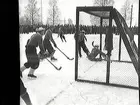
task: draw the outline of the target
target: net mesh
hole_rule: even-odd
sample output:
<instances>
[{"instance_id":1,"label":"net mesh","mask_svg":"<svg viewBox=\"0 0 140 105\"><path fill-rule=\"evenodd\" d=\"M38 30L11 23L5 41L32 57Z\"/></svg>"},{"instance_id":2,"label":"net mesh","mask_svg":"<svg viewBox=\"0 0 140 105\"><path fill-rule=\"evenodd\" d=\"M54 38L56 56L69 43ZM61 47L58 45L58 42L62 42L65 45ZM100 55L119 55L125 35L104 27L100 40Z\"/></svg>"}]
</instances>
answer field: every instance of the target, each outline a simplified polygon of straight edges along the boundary
<instances>
[{"instance_id":1,"label":"net mesh","mask_svg":"<svg viewBox=\"0 0 140 105\"><path fill-rule=\"evenodd\" d=\"M118 60L119 46L119 35L114 35L113 38L113 47L111 58L112 62L110 64L110 78L109 82L115 84L117 84L129 86L133 86L138 87L138 77L135 69L133 65L133 63L120 62L116 62L112 60ZM84 51L80 51L82 52L82 57L80 58L79 56L78 61L78 78L83 80L87 80L99 82L106 82L107 65L107 61L104 60L100 61L92 61L88 60L88 59ZM87 47L89 50L90 52L92 49L92 44L91 46L92 41L99 45L100 36L98 33L97 35L93 34L89 34L87 35L86 36L88 41L86 42L85 43ZM121 60L124 61L131 61L131 60L123 42L122 40L121 49ZM103 47L104 47L105 42L104 44L105 35L103 35L102 38L102 50L105 54L106 52ZM98 54L97 59L99 56Z\"/></svg>"}]
</instances>

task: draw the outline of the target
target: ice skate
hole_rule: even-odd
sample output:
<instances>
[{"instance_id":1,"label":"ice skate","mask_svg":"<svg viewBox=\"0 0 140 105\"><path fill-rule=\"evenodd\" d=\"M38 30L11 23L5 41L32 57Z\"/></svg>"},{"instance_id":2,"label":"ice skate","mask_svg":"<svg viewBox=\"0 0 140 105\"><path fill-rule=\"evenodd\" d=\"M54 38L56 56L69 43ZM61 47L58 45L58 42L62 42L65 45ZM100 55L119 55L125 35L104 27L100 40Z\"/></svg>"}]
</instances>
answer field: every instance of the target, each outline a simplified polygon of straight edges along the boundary
<instances>
[{"instance_id":1,"label":"ice skate","mask_svg":"<svg viewBox=\"0 0 140 105\"><path fill-rule=\"evenodd\" d=\"M53 57L51 57L51 61L57 61L57 58Z\"/></svg>"},{"instance_id":2,"label":"ice skate","mask_svg":"<svg viewBox=\"0 0 140 105\"><path fill-rule=\"evenodd\" d=\"M31 78L36 78L38 77L32 74L28 74L28 77Z\"/></svg>"}]
</instances>

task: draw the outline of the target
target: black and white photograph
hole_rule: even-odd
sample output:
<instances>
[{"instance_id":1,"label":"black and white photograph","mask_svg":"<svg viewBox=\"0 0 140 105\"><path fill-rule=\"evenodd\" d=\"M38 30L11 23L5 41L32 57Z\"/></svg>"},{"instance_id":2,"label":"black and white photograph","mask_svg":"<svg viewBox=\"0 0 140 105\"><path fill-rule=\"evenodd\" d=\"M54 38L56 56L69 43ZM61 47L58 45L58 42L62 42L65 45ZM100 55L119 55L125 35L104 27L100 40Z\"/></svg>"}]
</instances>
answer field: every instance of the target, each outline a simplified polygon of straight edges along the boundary
<instances>
[{"instance_id":1,"label":"black and white photograph","mask_svg":"<svg viewBox=\"0 0 140 105\"><path fill-rule=\"evenodd\" d=\"M20 96L19 104L22 105L140 105L140 43L139 0L18 0L19 28L19 32L20 72Z\"/></svg>"}]
</instances>

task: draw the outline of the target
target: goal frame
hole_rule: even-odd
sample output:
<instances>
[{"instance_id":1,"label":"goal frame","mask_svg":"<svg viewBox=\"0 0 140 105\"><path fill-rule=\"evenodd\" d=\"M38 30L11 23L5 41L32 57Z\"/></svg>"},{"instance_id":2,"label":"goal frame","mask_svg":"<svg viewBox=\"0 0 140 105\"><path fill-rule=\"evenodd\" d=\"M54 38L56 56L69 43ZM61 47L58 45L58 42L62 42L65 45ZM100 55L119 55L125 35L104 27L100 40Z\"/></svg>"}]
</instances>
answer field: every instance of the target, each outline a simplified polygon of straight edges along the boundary
<instances>
[{"instance_id":1,"label":"goal frame","mask_svg":"<svg viewBox=\"0 0 140 105\"><path fill-rule=\"evenodd\" d=\"M109 30L111 30L112 26L112 14L113 6L102 7L100 6L90 6L86 7L86 6L83 7L79 6L81 7L76 7L76 31L75 35L76 33L75 48L75 81L80 82L93 83L105 85L119 87L132 89L139 90L140 88L135 86L131 86L119 84L111 83L109 82L110 78L110 55L109 57L109 61L107 61L107 66L106 70L107 68L106 77L106 82L93 81L89 80L81 79L78 78L78 43L77 38L79 37L77 37L79 30L79 14L80 12L84 12L89 14L92 15L97 16L99 17L101 21L100 22L101 27L102 27L102 23L103 19L109 19ZM89 11L105 11L109 12L110 17L109 15L109 17L104 17L94 14L91 12ZM120 59L121 53L121 43L119 40L119 51L118 60L113 60L113 62L120 62L133 63L130 61L123 61ZM102 33L100 33L100 50L102 50ZM138 44L138 50L140 50L140 44ZM138 61L138 63L139 65L140 63L139 63L140 61ZM121 40L121 35L120 38ZM101 58L101 55L100 56Z\"/></svg>"}]
</instances>

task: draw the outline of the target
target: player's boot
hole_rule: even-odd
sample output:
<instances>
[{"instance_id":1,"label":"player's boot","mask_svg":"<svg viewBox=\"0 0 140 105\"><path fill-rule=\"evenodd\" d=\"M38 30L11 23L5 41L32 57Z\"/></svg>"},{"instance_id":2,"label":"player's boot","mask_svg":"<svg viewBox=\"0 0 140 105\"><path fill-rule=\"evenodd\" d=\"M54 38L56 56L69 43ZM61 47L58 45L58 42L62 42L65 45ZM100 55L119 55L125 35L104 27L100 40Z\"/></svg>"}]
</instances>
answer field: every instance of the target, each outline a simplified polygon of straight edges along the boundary
<instances>
[{"instance_id":1,"label":"player's boot","mask_svg":"<svg viewBox=\"0 0 140 105\"><path fill-rule=\"evenodd\" d=\"M51 56L51 61L56 61L57 59L58 58L52 57Z\"/></svg>"},{"instance_id":2,"label":"player's boot","mask_svg":"<svg viewBox=\"0 0 140 105\"><path fill-rule=\"evenodd\" d=\"M28 77L32 78L36 78L38 77L32 74L28 74Z\"/></svg>"},{"instance_id":3,"label":"player's boot","mask_svg":"<svg viewBox=\"0 0 140 105\"><path fill-rule=\"evenodd\" d=\"M89 56L90 52L88 51L86 52L87 58Z\"/></svg>"},{"instance_id":4,"label":"player's boot","mask_svg":"<svg viewBox=\"0 0 140 105\"><path fill-rule=\"evenodd\" d=\"M53 57L53 56L55 52L55 50L53 50L53 52L49 54L49 57Z\"/></svg>"},{"instance_id":5,"label":"player's boot","mask_svg":"<svg viewBox=\"0 0 140 105\"><path fill-rule=\"evenodd\" d=\"M106 61L110 60L109 59L108 55L106 55L105 58Z\"/></svg>"}]
</instances>

